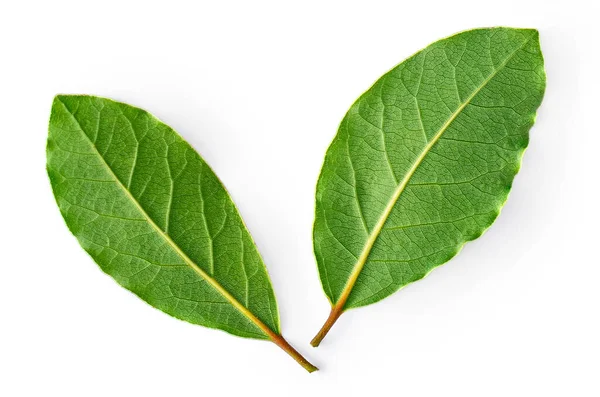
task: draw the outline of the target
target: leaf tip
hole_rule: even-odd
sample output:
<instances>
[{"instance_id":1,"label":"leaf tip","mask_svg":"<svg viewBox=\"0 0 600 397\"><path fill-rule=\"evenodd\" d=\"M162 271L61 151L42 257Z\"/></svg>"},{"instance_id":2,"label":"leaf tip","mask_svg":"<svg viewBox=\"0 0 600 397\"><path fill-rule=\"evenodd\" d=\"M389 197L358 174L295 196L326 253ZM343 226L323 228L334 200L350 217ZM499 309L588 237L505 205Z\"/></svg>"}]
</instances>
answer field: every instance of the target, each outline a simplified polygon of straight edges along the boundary
<instances>
[{"instance_id":1,"label":"leaf tip","mask_svg":"<svg viewBox=\"0 0 600 397\"><path fill-rule=\"evenodd\" d=\"M533 37L539 37L539 30L535 28L523 28L522 31L532 36Z\"/></svg>"},{"instance_id":2,"label":"leaf tip","mask_svg":"<svg viewBox=\"0 0 600 397\"><path fill-rule=\"evenodd\" d=\"M64 100L70 95L62 94L56 94L53 99L53 105L61 103L64 103Z\"/></svg>"}]
</instances>

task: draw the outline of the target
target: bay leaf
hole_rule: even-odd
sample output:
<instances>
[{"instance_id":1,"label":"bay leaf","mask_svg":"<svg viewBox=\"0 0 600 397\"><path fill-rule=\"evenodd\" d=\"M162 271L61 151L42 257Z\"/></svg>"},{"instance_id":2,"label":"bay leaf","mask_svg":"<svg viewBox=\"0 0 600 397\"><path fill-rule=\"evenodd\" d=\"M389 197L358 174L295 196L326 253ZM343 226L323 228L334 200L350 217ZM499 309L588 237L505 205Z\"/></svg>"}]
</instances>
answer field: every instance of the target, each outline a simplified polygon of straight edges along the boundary
<instances>
[{"instance_id":1,"label":"bay leaf","mask_svg":"<svg viewBox=\"0 0 600 397\"><path fill-rule=\"evenodd\" d=\"M241 337L270 340L282 348L310 372L317 370L281 337L277 304L266 268L249 233L228 193L215 174L198 153L172 129L144 110L100 97L59 95L55 98L52 107L47 148L47 169L56 201L69 229L102 270L111 276L120 284L153 306L172 316L191 323L222 330Z\"/></svg>"},{"instance_id":2,"label":"bay leaf","mask_svg":"<svg viewBox=\"0 0 600 397\"><path fill-rule=\"evenodd\" d=\"M408 284L423 278L436 267L448 261L458 253L465 243L479 237L495 220L506 200L529 139L528 133L545 90L545 76L538 32L532 29L490 28L466 31L434 43L410 57L384 75L351 106L326 154L316 191L316 214L313 232L314 248L322 286L332 306L330 316L311 343L316 347L345 310L369 305L383 299Z\"/></svg>"}]
</instances>

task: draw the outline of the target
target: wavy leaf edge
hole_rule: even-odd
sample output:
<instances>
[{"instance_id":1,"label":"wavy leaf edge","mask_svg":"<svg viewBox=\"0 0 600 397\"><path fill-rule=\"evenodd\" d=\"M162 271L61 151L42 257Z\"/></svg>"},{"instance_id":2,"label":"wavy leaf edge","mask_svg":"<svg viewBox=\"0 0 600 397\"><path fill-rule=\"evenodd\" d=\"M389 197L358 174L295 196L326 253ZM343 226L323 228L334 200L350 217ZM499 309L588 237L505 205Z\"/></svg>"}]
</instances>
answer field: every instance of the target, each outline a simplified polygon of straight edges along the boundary
<instances>
[{"instance_id":1,"label":"wavy leaf edge","mask_svg":"<svg viewBox=\"0 0 600 397\"><path fill-rule=\"evenodd\" d=\"M385 78L406 62L415 58L422 53L438 43L449 40L462 34L480 31L501 30L507 30L529 32L529 37L503 61L500 67L492 72L484 81L459 107L443 125L432 140L419 156L419 161L413 165L407 174L398 185L393 195L387 203L385 212L380 218L376 227L378 231L376 235L369 234L369 238L362 251L344 288L344 294L336 301L332 300L323 280L323 273L326 272L325 265L321 268L316 242L313 247L313 252L321 280L321 287L331 306L331 312L323 326L311 342L312 347L317 347L342 314L346 311L363 306L344 307L349 296L388 217L413 175L447 129L484 87L511 61L513 57L527 45L530 41L535 40L539 48L539 30L528 28L514 28L498 26L499 27L469 29L447 36L432 43L409 56L386 72L381 76L353 102L348 111L340 123L337 131L332 141L326 150L326 154L321 167L317 184L315 190L315 219L313 223L313 240L317 229L319 205L319 184L327 165L327 156L334 147L348 115ZM375 303L402 289L407 286L428 276L433 270L447 263L462 251L466 244L482 236L493 224L501 212L509 197L515 177L520 170L524 154L528 146L528 141L519 151L513 174L509 184L507 185L504 198L498 204L494 214L480 232L459 244L453 252L449 253L444 261L434 266L410 282L399 286L391 293L369 302L366 305ZM544 93L546 77L543 54L540 50L541 67L537 69L543 82L541 99ZM527 130L531 128L536 120L538 104L531 114L531 124Z\"/></svg>"}]
</instances>

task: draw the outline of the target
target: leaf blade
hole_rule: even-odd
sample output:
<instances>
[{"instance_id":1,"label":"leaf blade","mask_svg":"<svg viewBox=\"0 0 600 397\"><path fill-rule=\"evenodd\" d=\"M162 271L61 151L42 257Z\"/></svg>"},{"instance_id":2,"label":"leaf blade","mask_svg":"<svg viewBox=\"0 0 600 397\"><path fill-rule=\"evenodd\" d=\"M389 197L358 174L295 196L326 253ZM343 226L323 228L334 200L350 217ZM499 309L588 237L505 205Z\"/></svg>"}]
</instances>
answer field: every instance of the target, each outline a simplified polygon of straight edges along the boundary
<instances>
[{"instance_id":1,"label":"leaf blade","mask_svg":"<svg viewBox=\"0 0 600 397\"><path fill-rule=\"evenodd\" d=\"M50 121L47 154L47 168L55 198L68 227L100 267L120 284L159 310L188 322L222 330L238 336L274 341L309 371L316 370L281 337L276 301L266 268L233 202L214 173L193 148L168 126L141 109L107 99L88 96L58 96L54 99Z\"/></svg>"},{"instance_id":2,"label":"leaf blade","mask_svg":"<svg viewBox=\"0 0 600 397\"><path fill-rule=\"evenodd\" d=\"M96 154L101 163L101 167L104 167L107 175L105 175L106 179L102 180L102 183L114 182L116 191L121 190L125 197L125 201L131 202L133 206L132 212L137 212L138 217L134 218L128 218L122 217L122 220L130 222L133 221L147 221L151 227L159 237L165 240L168 247L186 263L178 263L179 265L186 264L202 277L211 281L208 283L218 290L223 288L209 275L210 267L205 266L205 269L200 268L196 263L189 258L169 236L166 230L168 230L168 215L169 211L163 209L162 214L164 217L159 216L161 210L150 205L150 212L155 212L154 217L151 217L131 193L127 185L130 185L134 174L134 166L130 166L131 172L121 168L121 164L115 161L113 167L117 168L117 172L112 171L104 157L111 158L107 152L103 155L98 151L91 140L89 140L90 155ZM57 172L54 160L52 158L55 151L60 150L58 146L58 142L61 138L61 134L57 129L56 125L58 117L72 117L73 122L77 124L76 127L80 129L82 137L84 136L89 139L89 135L84 132L84 128L80 126L79 122L68 108L64 101L68 102L73 106L78 106L77 111L81 111L80 106L84 106L85 101L89 101L89 106L94 106L91 101L95 101L103 106L118 109L117 113L122 111L121 107L128 109L128 105L121 104L104 99L81 96L73 97L64 97L58 96L53 106L53 111L50 124L51 124L50 141L56 141L55 145L49 145L49 159L48 166L49 172ZM69 205L78 205L66 202L70 193L74 197L81 188L77 182L72 192L65 192L57 197L61 211L65 206L65 202ZM262 321L275 329L273 330L279 333L279 326L278 317L275 310L275 314L270 316L263 315ZM84 239L83 243L85 244L86 234L83 230L76 230L80 226L72 222L67 219L67 223L70 228L75 228L76 237L80 239ZM174 135L170 138L174 139L173 143L178 144L185 145L188 152L187 156L193 156L193 149L188 145L179 137ZM201 171L210 180L206 183L211 183L216 186L220 184L212 171ZM121 284L135 293L140 292L137 284L122 280ZM163 133L172 134L176 133L170 129L165 124L157 124ZM268 299L276 309L275 299L269 281L268 285L270 289ZM200 317L189 322L201 323L200 325L210 326L218 324L218 321L214 324L204 323ZM260 333L247 332L251 330L250 327L246 332L242 331L240 336L258 336ZM239 330L234 328L227 327L227 324L222 324L227 328L226 331L236 334ZM203 167L207 167L204 162L200 163L201 159L198 155L195 159ZM137 114L142 117L152 117L145 112ZM126 117L119 119L125 124L130 122ZM116 216L110 214L102 213L98 216ZM229 199L224 205L234 205ZM176 312L170 313L177 317L182 314ZM218 292L223 295L227 293L224 289ZM94 205L93 201L88 200L87 205ZM196 171L193 166L189 173L195 173ZM66 215L71 218L80 214L71 215L67 213ZM56 193L57 183L52 183ZM151 199L156 200L158 196L156 193ZM236 223L239 225L241 221L238 214L234 214L240 219ZM228 300L235 300L237 303L237 299L231 296ZM100 257L101 267L105 262ZM105 143L106 147L109 148L111 144ZM82 117L89 118L89 113ZM97 132L101 135L104 131L101 130ZM85 182L83 177L78 182ZM223 187L221 194L226 194ZM97 119L98 123L102 122L99 117ZM148 167L157 165L154 162ZM241 311L248 310L246 309L237 308ZM133 162L137 162L136 157L134 157ZM264 270L266 276L266 268L262 265ZM150 295L145 300L153 298ZM103 137L106 139L115 139L108 137ZM65 178L64 172L60 175ZM176 310L164 307L171 311ZM124 139L121 135L118 139ZM107 189L104 185L101 189ZM62 180L63 186L66 181ZM141 112L141 110L136 110L136 112ZM56 176L52 180L56 181ZM263 339L267 335L262 335ZM110 131L114 130L113 126ZM169 191L173 188L170 186ZM120 174L121 179L117 175ZM167 209L172 206L170 204ZM158 225L162 222L162 226ZM102 139L102 136L97 137ZM132 146L127 144L127 147ZM83 207L79 206L80 210ZM223 302L216 301L222 304ZM112 181L110 177L114 178ZM92 252L93 258L95 256ZM209 296L212 294L205 294ZM118 149L122 149L120 146ZM149 180L147 183L151 183ZM120 205L124 205L122 202Z\"/></svg>"},{"instance_id":3,"label":"leaf blade","mask_svg":"<svg viewBox=\"0 0 600 397\"><path fill-rule=\"evenodd\" d=\"M537 31L502 28L471 30L439 41L404 61L382 77L352 105L327 153L317 187L316 212L313 238L321 282L333 307L331 317L312 344L317 344L345 309L367 305L382 299L406 285L419 279L454 256L466 242L478 237L493 222L506 198L528 140L527 134L544 92L543 65ZM468 193L481 196L475 206L464 202L453 206L448 194L440 193L462 176L472 174L479 185L485 176L469 170L469 162L498 173L485 182L495 184L492 192ZM501 130L485 120L511 120L499 142L489 141L493 134L501 136ZM468 201L464 191L452 191L455 200ZM428 246L442 243L445 238L446 247L438 252ZM515 84L515 88L502 89L497 80ZM497 146L494 150L475 148L479 144ZM462 235L443 228L442 224L458 230ZM500 162L507 164L508 170L497 169ZM508 109L519 115L500 114ZM505 99L510 107L498 102ZM491 104L494 110L483 110Z\"/></svg>"}]
</instances>

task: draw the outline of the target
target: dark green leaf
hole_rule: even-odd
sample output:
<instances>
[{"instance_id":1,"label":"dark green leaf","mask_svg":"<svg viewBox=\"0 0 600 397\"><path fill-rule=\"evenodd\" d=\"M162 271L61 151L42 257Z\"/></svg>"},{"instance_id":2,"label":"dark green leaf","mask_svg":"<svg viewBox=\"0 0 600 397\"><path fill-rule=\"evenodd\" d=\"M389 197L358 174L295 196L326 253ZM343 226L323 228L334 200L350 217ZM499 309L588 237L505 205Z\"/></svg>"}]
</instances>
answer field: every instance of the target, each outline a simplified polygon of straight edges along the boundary
<instances>
[{"instance_id":1,"label":"dark green leaf","mask_svg":"<svg viewBox=\"0 0 600 397\"><path fill-rule=\"evenodd\" d=\"M56 200L68 227L100 267L120 284L153 306L175 317L192 323L223 330L243 337L272 340L291 354L307 368L314 369L281 338L277 305L266 268L232 200L215 174L194 149L173 130L150 114L138 108L106 99L88 96L56 96L52 107L47 150L47 168Z\"/></svg>"},{"instance_id":2,"label":"dark green leaf","mask_svg":"<svg viewBox=\"0 0 600 397\"><path fill-rule=\"evenodd\" d=\"M424 277L434 268L446 262L458 253L464 244L480 236L495 220L505 202L529 139L528 134L545 89L545 76L537 30L527 29L491 28L467 31L434 43L406 60L384 75L354 103L344 118L337 134L327 152L317 187L314 247L322 285L333 307L331 315L312 343L317 345L344 310L371 304L384 298L408 284Z\"/></svg>"}]
</instances>

